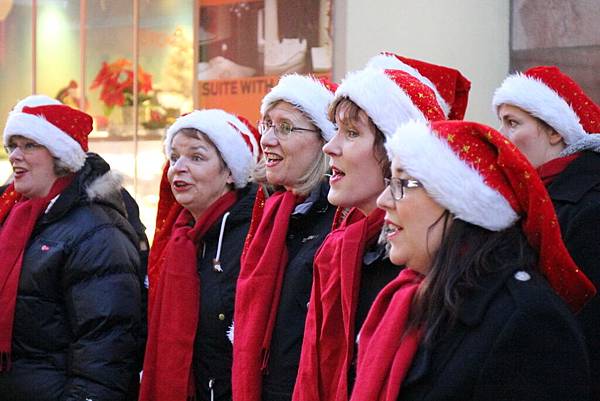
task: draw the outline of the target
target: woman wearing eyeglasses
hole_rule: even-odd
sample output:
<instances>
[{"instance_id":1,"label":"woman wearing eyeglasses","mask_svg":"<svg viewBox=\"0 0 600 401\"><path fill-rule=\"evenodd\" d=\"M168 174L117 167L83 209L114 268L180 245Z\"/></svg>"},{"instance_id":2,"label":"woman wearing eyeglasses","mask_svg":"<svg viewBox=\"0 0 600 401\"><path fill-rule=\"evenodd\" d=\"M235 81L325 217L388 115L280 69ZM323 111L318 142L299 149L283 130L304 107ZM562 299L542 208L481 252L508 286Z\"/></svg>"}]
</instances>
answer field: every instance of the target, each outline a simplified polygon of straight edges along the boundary
<instances>
[{"instance_id":1,"label":"woman wearing eyeglasses","mask_svg":"<svg viewBox=\"0 0 600 401\"><path fill-rule=\"evenodd\" d=\"M463 401L590 400L588 358L582 333L572 313L581 309L595 294L594 287L572 260L562 241L555 213L545 188L524 156L498 132L481 124L458 121L440 121L429 124L414 122L401 126L386 145L391 162L391 182L376 203L385 212L386 226L385 234L391 262L407 267L380 292L367 316L358 341L357 376L350 401Z\"/></svg>"},{"instance_id":2,"label":"woman wearing eyeglasses","mask_svg":"<svg viewBox=\"0 0 600 401\"><path fill-rule=\"evenodd\" d=\"M148 335L141 389L140 401L183 401L191 399L199 401L230 401L232 352L229 330L232 322L236 284L240 266L239 262L245 238L249 228L252 208L256 193L256 186L249 180L260 151L258 144L258 132L244 119L218 109L203 109L179 117L167 131L164 144L168 162L161 182L156 234L150 255L149 272L149 314Z\"/></svg>"},{"instance_id":3,"label":"woman wearing eyeglasses","mask_svg":"<svg viewBox=\"0 0 600 401\"><path fill-rule=\"evenodd\" d=\"M392 264L385 256L385 249L377 243L383 223L383 212L376 207L377 196L384 190L384 178L389 175L389 162L383 144L398 125L411 118L425 121L443 119L450 110L461 117L466 105L466 91L456 95L459 82L468 86L468 82L456 70L404 58L400 59L393 55L383 55L384 61L404 70L386 70L371 68L349 74L337 90L329 115L338 127L336 134L322 149L331 159L332 173L328 200L340 210L333 229L315 257L314 282L306 325L299 373L294 393L294 401L347 401L354 377L355 347L356 339L368 310L379 291L397 276L402 267ZM443 76L450 77L442 87L449 101L443 100L438 90L430 81ZM422 75L419 70L427 71L429 79Z\"/></svg>"},{"instance_id":4,"label":"woman wearing eyeglasses","mask_svg":"<svg viewBox=\"0 0 600 401\"><path fill-rule=\"evenodd\" d=\"M314 254L330 229L335 210L327 201L328 186L324 176L328 169L328 160L320 149L334 134L334 126L327 118L327 109L333 97L331 82L310 76L288 75L283 77L262 101L261 109L262 119L259 124L266 171L266 181L276 190L267 200L261 189L254 208L251 226L242 257L236 295L234 322L233 399L237 401L290 401L296 376L311 285Z\"/></svg>"},{"instance_id":5,"label":"woman wearing eyeglasses","mask_svg":"<svg viewBox=\"0 0 600 401\"><path fill-rule=\"evenodd\" d=\"M87 153L88 136L92 129L92 120L90 116L46 96L36 95L20 101L9 115L4 132L4 142L14 174L13 181L0 197L0 399L15 401L85 400L114 401L131 399L128 393L133 385L137 390L142 313L137 235L128 222L120 191L120 180L97 154Z\"/></svg>"}]
</instances>

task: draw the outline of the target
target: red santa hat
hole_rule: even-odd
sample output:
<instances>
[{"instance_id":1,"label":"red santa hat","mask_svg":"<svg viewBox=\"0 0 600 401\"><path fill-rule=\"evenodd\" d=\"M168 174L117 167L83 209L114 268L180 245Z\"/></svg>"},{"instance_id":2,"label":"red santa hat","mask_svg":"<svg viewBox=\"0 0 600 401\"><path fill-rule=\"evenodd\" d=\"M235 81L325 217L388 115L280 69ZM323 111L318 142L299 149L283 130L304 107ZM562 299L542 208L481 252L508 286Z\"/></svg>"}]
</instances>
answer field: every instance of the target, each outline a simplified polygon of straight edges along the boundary
<instances>
[{"instance_id":1,"label":"red santa hat","mask_svg":"<svg viewBox=\"0 0 600 401\"><path fill-rule=\"evenodd\" d=\"M20 136L30 139L46 147L53 156L59 159L73 172L77 171L84 165L88 146L88 136L94 126L92 117L81 111L62 104L56 100L44 95L32 95L20 101L9 114L4 131L3 137L4 145L8 145L11 137Z\"/></svg>"},{"instance_id":2,"label":"red santa hat","mask_svg":"<svg viewBox=\"0 0 600 401\"><path fill-rule=\"evenodd\" d=\"M242 137L246 143L252 154L253 160L254 163L258 163L262 154L262 150L260 146L260 134L258 130L249 120L244 117L240 115L236 115L230 122L230 123L238 132Z\"/></svg>"},{"instance_id":3,"label":"red santa hat","mask_svg":"<svg viewBox=\"0 0 600 401\"><path fill-rule=\"evenodd\" d=\"M225 163L230 170L232 174L236 188L244 188L250 179L251 173L260 154L259 145L259 136L257 130L248 122L243 122L236 116L219 109L204 109L191 112L178 118L167 130L164 143L167 156L172 153L172 142L175 134L182 129L189 128L200 131L207 136L219 151Z\"/></svg>"},{"instance_id":4,"label":"red santa hat","mask_svg":"<svg viewBox=\"0 0 600 401\"><path fill-rule=\"evenodd\" d=\"M410 122L400 127L386 145L390 158L397 158L405 172L421 182L428 194L457 218L492 231L501 231L513 225L519 220L530 245L539 252L539 268L555 291L577 312L595 293L595 288L574 263L562 240L556 215L548 194L536 171L518 149L498 132L482 124L459 121L438 121L428 125L421 122Z\"/></svg>"},{"instance_id":5,"label":"red santa hat","mask_svg":"<svg viewBox=\"0 0 600 401\"><path fill-rule=\"evenodd\" d=\"M309 75L289 74L281 77L277 85L271 89L269 93L262 100L260 111L263 116L273 105L279 101L284 101L293 105L302 111L320 130L323 138L328 142L335 134L335 126L328 118L328 112L329 106L333 98L337 85L325 78L319 78Z\"/></svg>"},{"instance_id":6,"label":"red santa hat","mask_svg":"<svg viewBox=\"0 0 600 401\"><path fill-rule=\"evenodd\" d=\"M391 136L400 125L411 120L425 121L444 120L445 116L432 89L407 72L399 70L387 70L368 67L364 69L349 73L336 90L332 108L336 107L337 103L346 98L352 101L366 113L381 132L387 137Z\"/></svg>"},{"instance_id":7,"label":"red santa hat","mask_svg":"<svg viewBox=\"0 0 600 401\"><path fill-rule=\"evenodd\" d=\"M493 99L493 106L497 114L501 104L508 104L520 108L551 126L564 140L567 145L571 146L581 141L585 142L592 140L600 142L600 137L590 137L589 134L600 134L600 107L592 101L575 81L554 66L538 66L529 69L522 73L518 73L508 76L495 92Z\"/></svg>"},{"instance_id":8,"label":"red santa hat","mask_svg":"<svg viewBox=\"0 0 600 401\"><path fill-rule=\"evenodd\" d=\"M366 67L401 70L406 72L418 79L434 91L437 100L447 119L463 119L466 110L471 83L458 70L451 68L401 56L388 52L383 52L369 59Z\"/></svg>"}]
</instances>

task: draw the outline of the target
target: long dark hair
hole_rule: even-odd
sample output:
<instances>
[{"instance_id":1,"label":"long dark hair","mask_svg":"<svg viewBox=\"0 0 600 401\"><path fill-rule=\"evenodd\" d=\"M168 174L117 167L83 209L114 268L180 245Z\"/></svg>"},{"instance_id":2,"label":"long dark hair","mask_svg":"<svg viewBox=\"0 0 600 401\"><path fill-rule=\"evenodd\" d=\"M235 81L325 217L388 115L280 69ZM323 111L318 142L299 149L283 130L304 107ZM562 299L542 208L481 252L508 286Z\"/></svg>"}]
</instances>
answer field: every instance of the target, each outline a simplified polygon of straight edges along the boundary
<instances>
[{"instance_id":1,"label":"long dark hair","mask_svg":"<svg viewBox=\"0 0 600 401\"><path fill-rule=\"evenodd\" d=\"M421 285L413 302L409 327L413 329L419 327L424 330L424 344L432 344L437 340L442 332L454 324L467 290L476 286L477 278L486 274L499 271L516 266L523 270L533 270L537 263L537 254L528 243L518 223L500 232L491 231L456 218L445 232L440 247L434 256L430 270ZM447 211L430 229L436 224L446 224L451 215Z\"/></svg>"}]
</instances>

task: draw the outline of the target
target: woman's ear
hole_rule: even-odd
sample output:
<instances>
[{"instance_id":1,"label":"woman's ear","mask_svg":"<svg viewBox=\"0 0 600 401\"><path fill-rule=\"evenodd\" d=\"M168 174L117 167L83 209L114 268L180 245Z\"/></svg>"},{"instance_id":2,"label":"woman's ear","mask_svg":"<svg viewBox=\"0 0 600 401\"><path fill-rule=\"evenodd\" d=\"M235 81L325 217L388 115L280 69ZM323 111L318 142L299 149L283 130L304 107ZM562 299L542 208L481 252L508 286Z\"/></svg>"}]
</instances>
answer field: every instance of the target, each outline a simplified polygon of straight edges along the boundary
<instances>
[{"instance_id":1,"label":"woman's ear","mask_svg":"<svg viewBox=\"0 0 600 401\"><path fill-rule=\"evenodd\" d=\"M564 146L564 141L562 137L556 130L546 123L540 120L538 120L538 125L539 129L547 135L549 140L549 144L553 146L556 145L560 144L562 142Z\"/></svg>"},{"instance_id":2,"label":"woman's ear","mask_svg":"<svg viewBox=\"0 0 600 401\"><path fill-rule=\"evenodd\" d=\"M550 126L547 132L550 144L552 145L556 145L562 143L564 144L564 140L562 136L555 130L552 128Z\"/></svg>"},{"instance_id":3,"label":"woman's ear","mask_svg":"<svg viewBox=\"0 0 600 401\"><path fill-rule=\"evenodd\" d=\"M228 176L226 180L226 183L229 184L234 184L234 179L230 169L226 169L228 170Z\"/></svg>"}]
</instances>

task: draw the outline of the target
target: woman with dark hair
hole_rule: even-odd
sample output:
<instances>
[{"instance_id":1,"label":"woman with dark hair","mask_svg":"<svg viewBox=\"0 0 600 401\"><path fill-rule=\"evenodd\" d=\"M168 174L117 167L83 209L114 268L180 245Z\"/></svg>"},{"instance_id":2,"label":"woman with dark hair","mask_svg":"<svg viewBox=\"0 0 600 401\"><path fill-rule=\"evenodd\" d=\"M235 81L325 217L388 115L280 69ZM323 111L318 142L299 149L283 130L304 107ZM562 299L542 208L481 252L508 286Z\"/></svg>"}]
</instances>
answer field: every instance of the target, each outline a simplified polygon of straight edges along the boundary
<instances>
[{"instance_id":1,"label":"woman with dark hair","mask_svg":"<svg viewBox=\"0 0 600 401\"><path fill-rule=\"evenodd\" d=\"M589 98L578 84L556 67L538 66L521 73L509 76L495 92L493 103L501 123L500 131L520 149L537 170L547 189L556 211L565 243L574 260L597 287L600 283L600 107ZM577 316L584 330L590 355L593 389L593 399L600 399L600 297L594 297Z\"/></svg>"},{"instance_id":2,"label":"woman with dark hair","mask_svg":"<svg viewBox=\"0 0 600 401\"><path fill-rule=\"evenodd\" d=\"M401 123L413 119L424 121L445 119L450 110L461 117L465 110L467 92L454 96L458 82L469 85L457 70L387 54L374 57L371 62L378 61L378 66L349 74L336 91L329 116L339 127L336 134L322 149L331 159L332 175L330 179L329 201L338 207L338 216L330 233L315 258L313 286L302 351L301 364L294 393L294 401L343 401L348 399L354 376L355 350L355 338L373 301L380 290L397 276L402 267L392 264L385 256L384 248L376 243L383 224L383 211L377 209L376 200L385 187L384 178L389 176L389 162L384 146L385 141ZM445 76L446 82L437 86L431 82ZM378 67L384 64L399 68L395 70L384 70ZM439 93L443 88L446 100ZM423 71L431 80L419 72Z\"/></svg>"},{"instance_id":3,"label":"woman with dark hair","mask_svg":"<svg viewBox=\"0 0 600 401\"><path fill-rule=\"evenodd\" d=\"M327 201L328 186L324 176L328 168L328 158L321 151L322 145L334 135L334 126L327 118L327 109L333 97L333 86L329 81L308 76L286 75L263 99L261 107L262 120L259 125L262 134L261 145L265 157L266 179L269 185L275 188L275 193L266 199L261 188L254 207L252 221L242 258L236 298L234 322L233 398L237 401L290 401L296 377L312 279L313 256L330 229L335 210Z\"/></svg>"},{"instance_id":4,"label":"woman with dark hair","mask_svg":"<svg viewBox=\"0 0 600 401\"><path fill-rule=\"evenodd\" d=\"M572 313L578 311L595 293L594 287L573 262L562 241L553 209L543 185L523 155L499 133L482 124L456 121L439 121L428 126L419 122L411 122L399 128L387 145L392 164L389 185L377 201L386 214L386 238L392 263L407 266L397 278L382 290L368 314L359 337L357 375L351 401L397 400L524 400L590 400L588 358L582 333Z\"/></svg>"},{"instance_id":5,"label":"woman with dark hair","mask_svg":"<svg viewBox=\"0 0 600 401\"><path fill-rule=\"evenodd\" d=\"M141 336L141 279L138 275L138 237L128 222L120 190L120 179L98 155L88 152L88 136L92 129L92 117L44 95L33 95L18 103L9 115L4 132L4 142L14 174L13 181L0 198L0 399L14 401L49 400L96 400L115 401L129 399L128 392L137 387Z\"/></svg>"},{"instance_id":6,"label":"woman with dark hair","mask_svg":"<svg viewBox=\"0 0 600 401\"><path fill-rule=\"evenodd\" d=\"M140 401L231 400L231 379L232 347L228 332L232 322L236 285L240 267L239 261L249 224L257 187L250 182L250 176L260 152L258 132L245 120L219 109L203 109L181 116L168 128L164 144L168 160L161 183L156 235L150 254L149 272L149 312L148 335L141 389Z\"/></svg>"}]
</instances>

